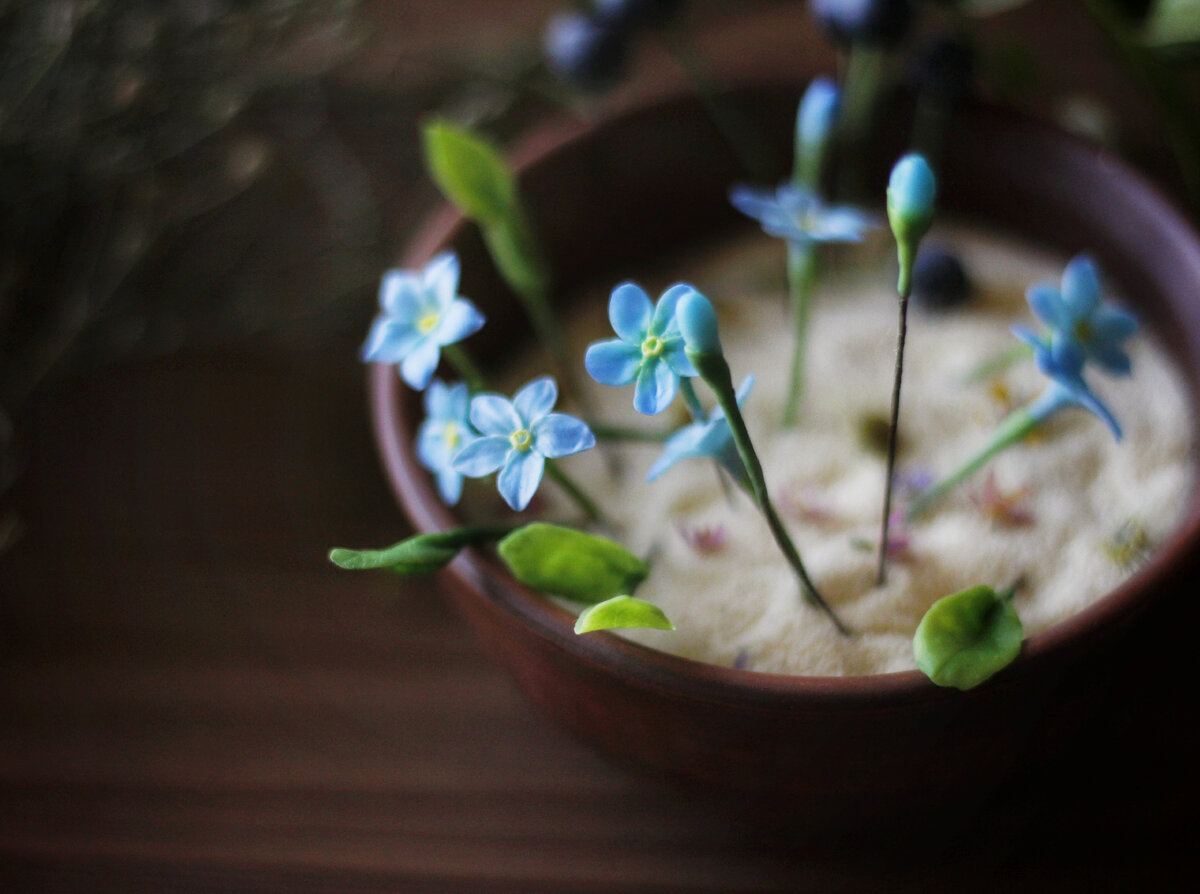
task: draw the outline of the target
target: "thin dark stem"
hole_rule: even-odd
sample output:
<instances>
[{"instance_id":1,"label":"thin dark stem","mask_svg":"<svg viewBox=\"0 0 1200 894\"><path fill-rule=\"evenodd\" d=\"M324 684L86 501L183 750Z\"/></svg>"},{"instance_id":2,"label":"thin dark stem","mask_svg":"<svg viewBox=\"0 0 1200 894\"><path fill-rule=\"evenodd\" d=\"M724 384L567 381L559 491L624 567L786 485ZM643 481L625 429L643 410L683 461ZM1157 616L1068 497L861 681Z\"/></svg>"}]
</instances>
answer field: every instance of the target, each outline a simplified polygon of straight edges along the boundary
<instances>
[{"instance_id":1,"label":"thin dark stem","mask_svg":"<svg viewBox=\"0 0 1200 894\"><path fill-rule=\"evenodd\" d=\"M906 341L908 294L904 289L899 296L899 319L895 369L891 406L891 423L888 442L883 509L882 515L876 578L876 586L882 586L886 583L887 571L887 554L889 538L889 521L891 509L895 463L898 439L900 404L905 346Z\"/></svg>"}]
</instances>

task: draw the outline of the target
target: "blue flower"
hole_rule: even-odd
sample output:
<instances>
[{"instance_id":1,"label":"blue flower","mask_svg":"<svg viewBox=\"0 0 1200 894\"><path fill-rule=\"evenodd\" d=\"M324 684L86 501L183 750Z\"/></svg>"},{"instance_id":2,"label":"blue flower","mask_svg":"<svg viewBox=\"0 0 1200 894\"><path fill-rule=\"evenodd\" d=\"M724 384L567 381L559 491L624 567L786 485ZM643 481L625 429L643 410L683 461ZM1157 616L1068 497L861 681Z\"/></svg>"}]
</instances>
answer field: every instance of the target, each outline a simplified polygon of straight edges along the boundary
<instances>
[{"instance_id":1,"label":"blue flower","mask_svg":"<svg viewBox=\"0 0 1200 894\"><path fill-rule=\"evenodd\" d=\"M796 138L798 143L804 146L820 146L827 142L833 132L841 102L840 92L833 81L824 77L818 77L811 82L802 99L798 109L796 123Z\"/></svg>"},{"instance_id":2,"label":"blue flower","mask_svg":"<svg viewBox=\"0 0 1200 894\"><path fill-rule=\"evenodd\" d=\"M887 189L887 212L894 235L898 243L919 241L932 225L937 188L936 178L926 159L920 154L912 153L901 158L892 169Z\"/></svg>"},{"instance_id":3,"label":"blue flower","mask_svg":"<svg viewBox=\"0 0 1200 894\"><path fill-rule=\"evenodd\" d=\"M424 396L426 416L419 429L416 444L417 456L422 465L436 476L439 491L446 505L455 505L461 496L463 476L453 467L453 461L458 452L480 436L469 423L469 390L463 382L448 386L436 379L429 384Z\"/></svg>"},{"instance_id":4,"label":"blue flower","mask_svg":"<svg viewBox=\"0 0 1200 894\"><path fill-rule=\"evenodd\" d=\"M826 206L815 193L790 183L786 183L773 190L736 185L730 192L730 202L742 213L759 221L764 231L770 235L801 245L817 242L857 242L862 240L865 231L876 225L870 216L850 206Z\"/></svg>"},{"instance_id":5,"label":"blue flower","mask_svg":"<svg viewBox=\"0 0 1200 894\"><path fill-rule=\"evenodd\" d=\"M364 362L399 364L401 377L414 389L421 390L427 386L439 361L441 347L460 341L480 329L484 323L484 317L470 301L457 296L459 264L456 254L446 252L435 256L420 273L393 269L384 274L380 289L381 314L375 319L362 352Z\"/></svg>"},{"instance_id":6,"label":"blue flower","mask_svg":"<svg viewBox=\"0 0 1200 894\"><path fill-rule=\"evenodd\" d=\"M665 410L677 393L680 377L691 377L697 374L685 353L683 340L675 317L676 305L681 298L695 291L692 286L681 283L666 289L656 307L642 288L630 281L616 287L611 294L609 309L610 321L619 338L592 343L585 354L585 366L590 375L602 385L623 386L636 382L633 407L642 414L655 415Z\"/></svg>"},{"instance_id":7,"label":"blue flower","mask_svg":"<svg viewBox=\"0 0 1200 894\"><path fill-rule=\"evenodd\" d=\"M591 448L596 439L587 425L569 415L550 412L557 399L557 387L553 378L544 377L531 381L519 390L512 401L498 394L480 394L471 399L469 419L481 435L457 453L452 464L456 472L471 477L482 477L499 470L498 490L510 507L519 511L525 508L536 491L544 472L545 460L566 456Z\"/></svg>"},{"instance_id":8,"label":"blue flower","mask_svg":"<svg viewBox=\"0 0 1200 894\"><path fill-rule=\"evenodd\" d=\"M1079 406L1091 412L1107 424L1116 440L1122 440L1122 431L1113 414L1091 390L1082 375L1086 357L1078 342L1054 330L1046 343L1039 342L1035 350L1035 359L1040 370L1051 379L1050 384L1029 406L1028 413L1035 421L1040 422L1067 406Z\"/></svg>"},{"instance_id":9,"label":"blue flower","mask_svg":"<svg viewBox=\"0 0 1200 894\"><path fill-rule=\"evenodd\" d=\"M1052 350L1053 342L1069 342L1082 352L1084 360L1089 360L1108 373L1125 376L1131 373L1131 363L1121 344L1137 330L1138 321L1130 312L1100 303L1101 288L1099 274L1093 261L1085 255L1079 255L1069 262L1063 273L1060 290L1045 284L1035 285L1027 291L1027 300L1035 315L1050 328L1048 333L1037 334L1025 327L1014 327L1015 334L1034 348L1040 366L1059 367Z\"/></svg>"},{"instance_id":10,"label":"blue flower","mask_svg":"<svg viewBox=\"0 0 1200 894\"><path fill-rule=\"evenodd\" d=\"M745 478L745 470L723 410L717 406L705 420L687 425L675 432L666 442L662 453L648 471L646 481L653 481L682 459L709 457L719 462L739 483ZM748 376L739 387L736 397L739 407L743 405L754 384L754 376Z\"/></svg>"}]
</instances>

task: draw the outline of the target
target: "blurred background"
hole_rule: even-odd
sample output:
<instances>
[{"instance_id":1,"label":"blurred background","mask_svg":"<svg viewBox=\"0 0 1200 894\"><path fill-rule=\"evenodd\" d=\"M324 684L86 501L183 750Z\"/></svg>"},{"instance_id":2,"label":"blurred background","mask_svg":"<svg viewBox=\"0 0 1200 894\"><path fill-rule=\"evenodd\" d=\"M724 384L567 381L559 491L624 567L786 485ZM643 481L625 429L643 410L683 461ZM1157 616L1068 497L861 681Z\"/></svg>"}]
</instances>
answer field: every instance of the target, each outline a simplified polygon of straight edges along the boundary
<instances>
[{"instance_id":1,"label":"blurred background","mask_svg":"<svg viewBox=\"0 0 1200 894\"><path fill-rule=\"evenodd\" d=\"M422 172L417 125L434 111L476 125L508 145L537 123L564 117L585 121L659 93L745 78L798 80L845 64L801 0L692 0L675 5L671 20L584 66L544 55L544 33L566 0L0 0L0 623L0 882L9 890L239 890L409 887L405 890L602 890L682 879L715 890L797 890L795 856L754 843L676 795L645 789L543 723L476 650L433 586L341 576L324 561L327 547L386 544L406 531L374 458L357 351L375 308L375 285L438 196ZM1196 69L1200 16L1192 0L979 0L965 19L957 2L915 3L915 27L887 63L894 77L1018 106L1106 145L1140 167L1195 219L1200 205L1200 108ZM880 878L831 851L808 849L805 890L850 890ZM1057 862L1016 857L1036 819L1009 802L1006 828L1017 842L985 864L1044 875ZM921 887L932 877L887 862L889 877ZM641 855L628 865L602 857L617 844ZM1059 866L1062 885L1084 878Z\"/></svg>"}]
</instances>

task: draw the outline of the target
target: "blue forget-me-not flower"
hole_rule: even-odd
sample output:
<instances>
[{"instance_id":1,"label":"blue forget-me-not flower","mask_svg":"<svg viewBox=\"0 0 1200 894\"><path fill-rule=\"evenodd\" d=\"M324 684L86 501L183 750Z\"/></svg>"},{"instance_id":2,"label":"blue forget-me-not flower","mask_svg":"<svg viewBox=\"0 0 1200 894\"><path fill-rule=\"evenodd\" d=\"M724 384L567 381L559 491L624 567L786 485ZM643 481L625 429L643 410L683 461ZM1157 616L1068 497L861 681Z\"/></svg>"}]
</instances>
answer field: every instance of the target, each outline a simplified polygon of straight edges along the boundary
<instances>
[{"instance_id":1,"label":"blue forget-me-not flower","mask_svg":"<svg viewBox=\"0 0 1200 894\"><path fill-rule=\"evenodd\" d=\"M363 361L398 364L401 377L414 389L421 390L427 386L439 361L441 348L459 341L476 332L484 323L484 317L470 301L458 296L459 262L455 254L446 251L433 258L421 272L389 270L382 279L380 290L381 313L374 322L362 351Z\"/></svg>"},{"instance_id":2,"label":"blue forget-me-not flower","mask_svg":"<svg viewBox=\"0 0 1200 894\"><path fill-rule=\"evenodd\" d=\"M471 399L469 418L480 436L457 453L452 467L461 474L471 477L482 477L499 470L498 490L508 505L519 512L528 505L542 478L546 460L575 454L595 445L595 436L585 423L569 415L551 412L558 395L557 385L552 377L541 377L530 382L519 390L511 401L499 394L480 394Z\"/></svg>"},{"instance_id":3,"label":"blue forget-me-not flower","mask_svg":"<svg viewBox=\"0 0 1200 894\"><path fill-rule=\"evenodd\" d=\"M815 192L795 185L789 182L779 186L774 190L745 186L736 186L730 192L730 202L742 213L757 220L768 235L784 239L793 244L804 245L820 242L860 242L866 231L876 225L872 217L851 206L827 206Z\"/></svg>"},{"instance_id":4,"label":"blue forget-me-not flower","mask_svg":"<svg viewBox=\"0 0 1200 894\"><path fill-rule=\"evenodd\" d=\"M1104 371L1115 375L1126 376L1131 372L1130 360L1121 344L1137 330L1138 322L1135 316L1127 311L1101 303L1100 279L1095 263L1086 255L1079 255L1072 259L1065 268L1059 290L1048 284L1035 285L1027 291L1027 300L1034 313L1050 330L1040 335L1021 325L1013 328L1014 333L1033 348L1041 366L1057 367L1053 342L1071 343L1083 356Z\"/></svg>"},{"instance_id":5,"label":"blue forget-me-not flower","mask_svg":"<svg viewBox=\"0 0 1200 894\"><path fill-rule=\"evenodd\" d=\"M745 478L745 469L723 410L718 406L703 420L684 426L668 438L661 454L648 471L646 481L653 481L682 459L707 457L714 459L726 469L734 479L740 482ZM736 396L739 407L743 405L754 384L753 375L746 378L738 388Z\"/></svg>"},{"instance_id":6,"label":"blue forget-me-not flower","mask_svg":"<svg viewBox=\"0 0 1200 894\"><path fill-rule=\"evenodd\" d=\"M590 375L601 384L619 386L635 383L634 408L644 415L655 415L665 410L676 394L681 377L692 377L697 374L685 353L683 340L675 318L676 305L682 297L694 291L693 286L679 283L664 291L656 307L644 290L633 282L626 282L616 287L611 294L609 309L610 321L619 338L592 343L585 354L585 366Z\"/></svg>"},{"instance_id":7,"label":"blue forget-me-not flower","mask_svg":"<svg viewBox=\"0 0 1200 894\"><path fill-rule=\"evenodd\" d=\"M434 378L425 391L424 398L426 417L419 428L416 444L417 457L423 466L435 475L439 492L447 505L455 505L461 496L463 475L452 466L456 455L479 436L469 422L470 395L466 383L448 385Z\"/></svg>"}]
</instances>

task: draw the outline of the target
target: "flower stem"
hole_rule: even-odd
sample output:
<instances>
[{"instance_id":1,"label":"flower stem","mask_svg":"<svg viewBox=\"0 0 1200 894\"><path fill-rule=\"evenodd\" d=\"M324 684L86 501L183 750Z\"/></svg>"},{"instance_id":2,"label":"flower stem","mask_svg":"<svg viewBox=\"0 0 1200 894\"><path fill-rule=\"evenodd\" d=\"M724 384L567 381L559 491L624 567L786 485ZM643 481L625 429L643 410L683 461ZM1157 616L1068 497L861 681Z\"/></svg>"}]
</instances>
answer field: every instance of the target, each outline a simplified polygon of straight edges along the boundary
<instances>
[{"instance_id":1,"label":"flower stem","mask_svg":"<svg viewBox=\"0 0 1200 894\"><path fill-rule=\"evenodd\" d=\"M486 380L483 374L475 364L466 351L456 344L442 346L442 353L466 383L471 392L478 392L486 389Z\"/></svg>"},{"instance_id":2,"label":"flower stem","mask_svg":"<svg viewBox=\"0 0 1200 894\"><path fill-rule=\"evenodd\" d=\"M843 635L850 636L850 632L822 597L809 577L798 551L785 528L769 497L762 465L752 444L747 426L738 406L729 366L720 354L705 354L689 351L688 356L703 379L712 389L729 425L750 486L751 494L764 516L772 535L784 556L797 574L809 603L821 609Z\"/></svg>"},{"instance_id":3,"label":"flower stem","mask_svg":"<svg viewBox=\"0 0 1200 894\"><path fill-rule=\"evenodd\" d=\"M815 251L812 243L797 244L788 242L787 271L793 334L793 352L790 373L788 396L783 409L783 425L790 428L797 423L804 389L804 375L807 351L807 334L810 318L812 293L816 271Z\"/></svg>"},{"instance_id":4,"label":"flower stem","mask_svg":"<svg viewBox=\"0 0 1200 894\"><path fill-rule=\"evenodd\" d=\"M546 474L577 504L590 521L602 521L602 515L595 503L584 492L557 464L548 460L545 465Z\"/></svg>"},{"instance_id":5,"label":"flower stem","mask_svg":"<svg viewBox=\"0 0 1200 894\"><path fill-rule=\"evenodd\" d=\"M900 415L900 405L907 326L908 289L911 277L906 274L906 265L901 263L901 285L899 300L898 334L894 377L891 404L891 422L888 439L884 495L876 575L876 586L884 586L887 576L887 556L891 507Z\"/></svg>"},{"instance_id":6,"label":"flower stem","mask_svg":"<svg viewBox=\"0 0 1200 894\"><path fill-rule=\"evenodd\" d=\"M598 423L588 423L598 441L628 441L652 443L663 443L671 436L670 432L629 428Z\"/></svg>"},{"instance_id":7,"label":"flower stem","mask_svg":"<svg viewBox=\"0 0 1200 894\"><path fill-rule=\"evenodd\" d=\"M680 390L687 408L692 417L694 422L703 423L707 417L703 407L689 378L682 378L680 381Z\"/></svg>"},{"instance_id":8,"label":"flower stem","mask_svg":"<svg viewBox=\"0 0 1200 894\"><path fill-rule=\"evenodd\" d=\"M924 491L908 506L905 514L907 520L912 520L924 514L956 487L979 470L991 459L1002 451L1026 438L1046 415L1038 410L1036 402L1014 411L1002 421L987 444L953 473L941 481Z\"/></svg>"}]
</instances>

